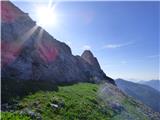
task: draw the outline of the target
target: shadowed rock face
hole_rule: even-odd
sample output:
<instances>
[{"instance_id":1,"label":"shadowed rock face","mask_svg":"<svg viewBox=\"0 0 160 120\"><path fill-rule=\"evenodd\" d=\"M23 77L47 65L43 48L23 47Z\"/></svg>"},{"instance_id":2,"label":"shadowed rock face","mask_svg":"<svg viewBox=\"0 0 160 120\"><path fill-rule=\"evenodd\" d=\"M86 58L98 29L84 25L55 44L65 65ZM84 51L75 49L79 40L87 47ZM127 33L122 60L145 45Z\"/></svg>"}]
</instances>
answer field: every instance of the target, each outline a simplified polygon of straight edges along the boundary
<instances>
[{"instance_id":1,"label":"shadowed rock face","mask_svg":"<svg viewBox=\"0 0 160 120\"><path fill-rule=\"evenodd\" d=\"M65 44L65 43L58 41L46 32L45 30L38 26L36 24L27 14L23 12L15 6L9 1L2 1L2 26L1 33L2 39L1 43L2 49L2 78L3 80L7 79L30 80L48 80L55 81L59 83L65 82L69 83L76 82L82 82L86 81L91 82L98 82L102 80L105 80L114 84L113 79L109 78L105 74L101 69L97 60L90 51L85 51L81 57L72 55L70 47Z\"/></svg>"}]
</instances>

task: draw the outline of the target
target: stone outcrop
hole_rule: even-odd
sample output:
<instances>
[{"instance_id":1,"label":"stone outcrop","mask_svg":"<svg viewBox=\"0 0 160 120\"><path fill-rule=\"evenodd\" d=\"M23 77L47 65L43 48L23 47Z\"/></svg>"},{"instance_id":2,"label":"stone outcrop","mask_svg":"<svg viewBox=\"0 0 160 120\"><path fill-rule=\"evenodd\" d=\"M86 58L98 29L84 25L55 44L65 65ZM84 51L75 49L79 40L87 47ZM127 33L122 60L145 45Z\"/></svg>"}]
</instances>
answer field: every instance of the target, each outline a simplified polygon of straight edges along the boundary
<instances>
[{"instance_id":1,"label":"stone outcrop","mask_svg":"<svg viewBox=\"0 0 160 120\"><path fill-rule=\"evenodd\" d=\"M98 69L100 69L100 66L96 57L95 58L90 50L85 50L81 56L84 60L86 60L89 64Z\"/></svg>"},{"instance_id":2,"label":"stone outcrop","mask_svg":"<svg viewBox=\"0 0 160 120\"><path fill-rule=\"evenodd\" d=\"M36 23L27 14L23 12L9 1L1 1L2 7L2 13L1 38L1 44L2 48L1 49L2 53L1 57L2 59L1 64L2 72L1 76L3 80L7 79L30 80L49 80L54 81L58 83L62 83L85 82L85 81L90 82L98 82L104 80L114 84L113 79L109 78L105 74L101 69L99 64L97 60L90 51L86 51L80 56L73 56L70 47L64 43L59 41L54 38L47 32L42 28L36 25Z\"/></svg>"}]
</instances>

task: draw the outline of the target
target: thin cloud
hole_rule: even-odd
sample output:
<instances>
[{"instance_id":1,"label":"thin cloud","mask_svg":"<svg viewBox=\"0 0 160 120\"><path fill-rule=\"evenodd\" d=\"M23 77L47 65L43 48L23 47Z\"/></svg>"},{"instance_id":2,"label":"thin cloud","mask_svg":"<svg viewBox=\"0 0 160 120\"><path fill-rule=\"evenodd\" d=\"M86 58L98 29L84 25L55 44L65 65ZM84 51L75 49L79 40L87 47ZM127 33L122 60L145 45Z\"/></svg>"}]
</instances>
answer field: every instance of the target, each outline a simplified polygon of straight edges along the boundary
<instances>
[{"instance_id":1,"label":"thin cloud","mask_svg":"<svg viewBox=\"0 0 160 120\"><path fill-rule=\"evenodd\" d=\"M132 42L126 42L128 43L115 44L108 44L102 47L105 48L111 48L109 49L119 48L131 45L132 44L134 43Z\"/></svg>"},{"instance_id":2,"label":"thin cloud","mask_svg":"<svg viewBox=\"0 0 160 120\"><path fill-rule=\"evenodd\" d=\"M156 58L160 57L160 55L149 55L151 56L147 56L147 58Z\"/></svg>"},{"instance_id":3,"label":"thin cloud","mask_svg":"<svg viewBox=\"0 0 160 120\"><path fill-rule=\"evenodd\" d=\"M127 64L129 62L125 60L121 60L123 61L118 62L115 64L111 63L107 63L102 66L106 68L112 68L110 67L115 68L120 67Z\"/></svg>"},{"instance_id":4,"label":"thin cloud","mask_svg":"<svg viewBox=\"0 0 160 120\"><path fill-rule=\"evenodd\" d=\"M82 49L85 50L90 50L91 48L91 46L89 45L86 45L82 46Z\"/></svg>"},{"instance_id":5,"label":"thin cloud","mask_svg":"<svg viewBox=\"0 0 160 120\"><path fill-rule=\"evenodd\" d=\"M121 60L121 64L127 64L127 61L123 60L122 62Z\"/></svg>"}]
</instances>

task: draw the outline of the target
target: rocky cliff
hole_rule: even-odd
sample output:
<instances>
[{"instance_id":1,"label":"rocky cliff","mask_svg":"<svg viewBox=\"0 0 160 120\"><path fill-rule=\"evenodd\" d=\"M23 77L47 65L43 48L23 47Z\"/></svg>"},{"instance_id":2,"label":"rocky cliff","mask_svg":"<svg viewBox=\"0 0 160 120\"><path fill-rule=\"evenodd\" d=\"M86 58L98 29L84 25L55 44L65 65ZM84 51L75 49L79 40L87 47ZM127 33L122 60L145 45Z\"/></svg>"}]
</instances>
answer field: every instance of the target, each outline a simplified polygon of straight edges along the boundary
<instances>
[{"instance_id":1,"label":"rocky cliff","mask_svg":"<svg viewBox=\"0 0 160 120\"><path fill-rule=\"evenodd\" d=\"M85 50L81 56L84 60L85 60L91 65L97 69L100 69L100 66L96 57L94 57L91 51L87 50Z\"/></svg>"},{"instance_id":2,"label":"rocky cliff","mask_svg":"<svg viewBox=\"0 0 160 120\"><path fill-rule=\"evenodd\" d=\"M100 67L97 59L93 55L90 51L86 51L80 56L73 56L70 47L64 43L59 41L54 38L49 34L42 28L36 25L36 22L32 20L29 16L14 5L8 1L1 2L2 7L1 9L2 13L1 30L1 46L2 56L1 54L2 62L1 60L2 68L2 80L10 79L27 80L48 80L55 81L59 83L63 83L84 82L84 81L89 82L98 82L102 80L115 84L112 78L107 77Z\"/></svg>"}]
</instances>

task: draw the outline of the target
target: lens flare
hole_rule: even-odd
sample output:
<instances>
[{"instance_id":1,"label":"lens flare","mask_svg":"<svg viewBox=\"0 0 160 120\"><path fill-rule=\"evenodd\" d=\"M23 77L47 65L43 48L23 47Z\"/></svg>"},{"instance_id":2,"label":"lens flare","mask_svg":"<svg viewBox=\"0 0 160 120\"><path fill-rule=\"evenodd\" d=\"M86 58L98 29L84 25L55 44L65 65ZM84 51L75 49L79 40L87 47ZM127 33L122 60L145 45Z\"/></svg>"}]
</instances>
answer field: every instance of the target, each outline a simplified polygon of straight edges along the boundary
<instances>
[{"instance_id":1,"label":"lens flare","mask_svg":"<svg viewBox=\"0 0 160 120\"><path fill-rule=\"evenodd\" d=\"M48 26L55 26L57 23L57 17L56 13L53 8L54 7L49 7L41 6L37 8L36 13L38 21L37 24L43 27Z\"/></svg>"}]
</instances>

